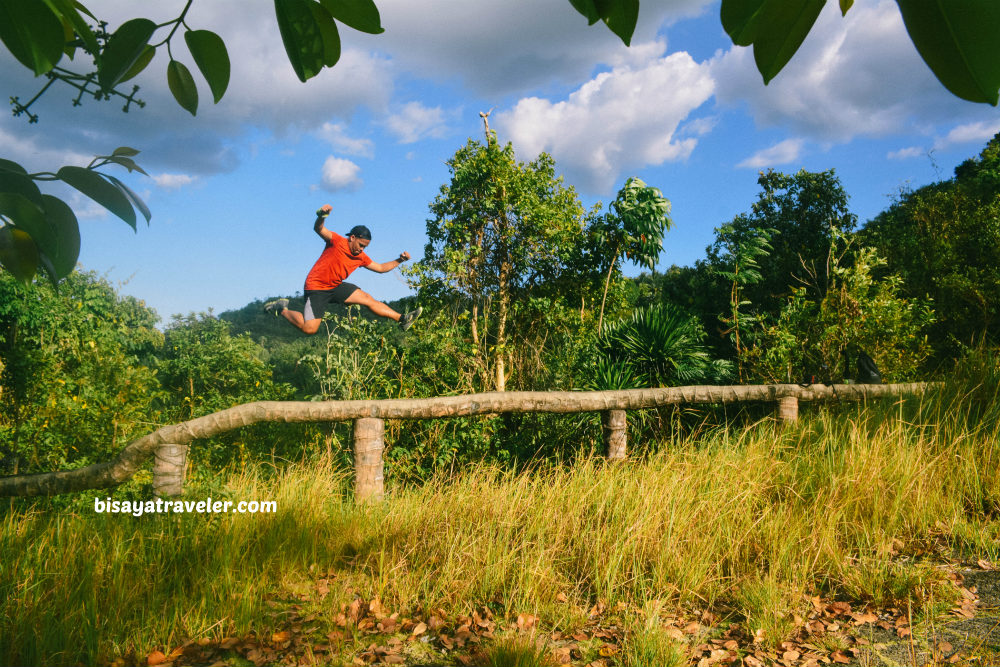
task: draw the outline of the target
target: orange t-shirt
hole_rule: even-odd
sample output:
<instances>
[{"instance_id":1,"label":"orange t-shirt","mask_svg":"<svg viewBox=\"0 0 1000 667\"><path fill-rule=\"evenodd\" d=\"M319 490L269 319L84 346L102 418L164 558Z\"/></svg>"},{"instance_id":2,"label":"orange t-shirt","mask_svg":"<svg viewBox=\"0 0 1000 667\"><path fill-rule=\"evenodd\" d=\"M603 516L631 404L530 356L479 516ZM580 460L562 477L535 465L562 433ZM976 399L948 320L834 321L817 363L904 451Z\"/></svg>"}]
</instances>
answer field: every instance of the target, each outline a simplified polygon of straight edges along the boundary
<instances>
[{"instance_id":1,"label":"orange t-shirt","mask_svg":"<svg viewBox=\"0 0 1000 667\"><path fill-rule=\"evenodd\" d=\"M372 262L371 258L363 252L356 256L352 255L349 248L347 239L332 231L333 236L307 276L304 290L326 290L335 288L355 270L359 267L366 266Z\"/></svg>"}]
</instances>

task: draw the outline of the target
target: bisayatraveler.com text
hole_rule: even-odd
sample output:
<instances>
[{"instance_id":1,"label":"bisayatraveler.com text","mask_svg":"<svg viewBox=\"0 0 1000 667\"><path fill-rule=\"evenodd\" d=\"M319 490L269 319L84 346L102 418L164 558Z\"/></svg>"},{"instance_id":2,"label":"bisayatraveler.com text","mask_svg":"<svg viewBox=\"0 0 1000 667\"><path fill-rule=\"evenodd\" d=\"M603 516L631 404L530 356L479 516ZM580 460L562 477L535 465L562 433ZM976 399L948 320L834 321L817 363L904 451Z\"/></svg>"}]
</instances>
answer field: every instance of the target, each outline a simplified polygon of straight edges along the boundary
<instances>
[{"instance_id":1,"label":"bisayatraveler.com text","mask_svg":"<svg viewBox=\"0 0 1000 667\"><path fill-rule=\"evenodd\" d=\"M144 514L218 513L273 513L277 511L277 501L248 501L214 500L210 497L205 500L166 500L160 497L153 500L139 501L103 499L95 498L94 513L127 514L138 517Z\"/></svg>"}]
</instances>

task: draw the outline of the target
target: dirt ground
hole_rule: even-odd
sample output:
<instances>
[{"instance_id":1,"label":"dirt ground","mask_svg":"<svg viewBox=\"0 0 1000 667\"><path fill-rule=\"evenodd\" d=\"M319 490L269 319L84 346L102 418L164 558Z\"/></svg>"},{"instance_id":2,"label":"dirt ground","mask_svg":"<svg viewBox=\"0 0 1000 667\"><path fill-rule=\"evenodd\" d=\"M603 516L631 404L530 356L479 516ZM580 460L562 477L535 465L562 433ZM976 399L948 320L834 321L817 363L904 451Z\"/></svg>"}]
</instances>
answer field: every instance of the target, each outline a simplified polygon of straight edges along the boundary
<instances>
[{"instance_id":1,"label":"dirt ground","mask_svg":"<svg viewBox=\"0 0 1000 667\"><path fill-rule=\"evenodd\" d=\"M973 619L951 612L914 628L910 635L900 638L895 632L874 626L860 636L871 643L856 656L856 664L866 667L907 667L950 664L1000 667L1000 570L960 570L964 581L962 586L975 594Z\"/></svg>"}]
</instances>

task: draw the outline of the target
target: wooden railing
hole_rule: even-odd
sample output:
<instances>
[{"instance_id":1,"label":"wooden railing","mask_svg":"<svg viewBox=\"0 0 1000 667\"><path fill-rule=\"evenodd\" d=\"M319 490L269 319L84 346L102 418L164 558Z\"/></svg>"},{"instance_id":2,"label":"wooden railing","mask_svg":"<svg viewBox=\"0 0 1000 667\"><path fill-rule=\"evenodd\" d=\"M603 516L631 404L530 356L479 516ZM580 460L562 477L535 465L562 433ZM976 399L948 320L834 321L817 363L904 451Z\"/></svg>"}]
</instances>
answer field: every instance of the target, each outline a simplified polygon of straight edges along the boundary
<instances>
[{"instance_id":1,"label":"wooden railing","mask_svg":"<svg viewBox=\"0 0 1000 667\"><path fill-rule=\"evenodd\" d=\"M382 497L384 489L383 478L384 423L386 419L424 419L508 413L544 412L551 413L603 412L604 438L609 459L624 459L627 455L627 411L681 404L715 404L754 401L774 402L778 420L788 422L797 420L799 401L862 400L924 392L932 383L872 385L775 385L697 386L589 392L497 392L434 398L309 402L257 402L242 405L160 429L129 444L113 460L73 470L0 478L0 496L25 496L48 495L115 486L130 478L150 457L154 457L153 484L155 494L167 497L182 493L188 443L259 422L323 422L352 420L355 469L355 499L361 501Z\"/></svg>"}]
</instances>

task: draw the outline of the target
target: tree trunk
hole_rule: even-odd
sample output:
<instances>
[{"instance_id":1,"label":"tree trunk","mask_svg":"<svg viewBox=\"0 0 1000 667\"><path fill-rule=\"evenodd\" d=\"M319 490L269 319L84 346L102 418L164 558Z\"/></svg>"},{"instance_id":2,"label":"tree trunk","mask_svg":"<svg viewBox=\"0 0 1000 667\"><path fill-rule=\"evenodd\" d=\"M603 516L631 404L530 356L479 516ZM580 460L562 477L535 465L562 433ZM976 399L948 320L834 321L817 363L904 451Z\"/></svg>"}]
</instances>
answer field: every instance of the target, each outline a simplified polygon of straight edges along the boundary
<instances>
[{"instance_id":1,"label":"tree trunk","mask_svg":"<svg viewBox=\"0 0 1000 667\"><path fill-rule=\"evenodd\" d=\"M798 418L798 398L794 396L783 396L778 400L777 411L779 421L786 424L795 422Z\"/></svg>"},{"instance_id":2,"label":"tree trunk","mask_svg":"<svg viewBox=\"0 0 1000 667\"><path fill-rule=\"evenodd\" d=\"M384 439L384 420L376 418L362 418L355 421L354 428L355 499L360 502L380 499L384 493L384 465L383 461Z\"/></svg>"},{"instance_id":3,"label":"tree trunk","mask_svg":"<svg viewBox=\"0 0 1000 667\"><path fill-rule=\"evenodd\" d=\"M618 253L616 248L616 254L609 266L606 276L599 315L598 330L598 334L600 334L602 330L603 316L605 307L606 297L609 290L610 278L617 261Z\"/></svg>"},{"instance_id":4,"label":"tree trunk","mask_svg":"<svg viewBox=\"0 0 1000 667\"><path fill-rule=\"evenodd\" d=\"M152 483L154 495L165 498L179 496L183 491L188 445L164 444L158 447L154 454L153 477Z\"/></svg>"},{"instance_id":5,"label":"tree trunk","mask_svg":"<svg viewBox=\"0 0 1000 667\"><path fill-rule=\"evenodd\" d=\"M627 419L625 410L615 410L604 411L602 421L605 443L607 447L607 457L611 460L625 460L627 456Z\"/></svg>"},{"instance_id":6,"label":"tree trunk","mask_svg":"<svg viewBox=\"0 0 1000 667\"><path fill-rule=\"evenodd\" d=\"M471 317L471 330L473 343L478 349L479 345L478 322L478 303L474 302L472 306Z\"/></svg>"},{"instance_id":7,"label":"tree trunk","mask_svg":"<svg viewBox=\"0 0 1000 667\"><path fill-rule=\"evenodd\" d=\"M495 343L496 349L495 365L496 379L496 391L501 392L506 391L506 374L505 367L506 325L509 303L509 295L507 290L506 281L509 277L510 269L507 264L502 264L500 271L500 285L498 297L498 311L497 334Z\"/></svg>"}]
</instances>

